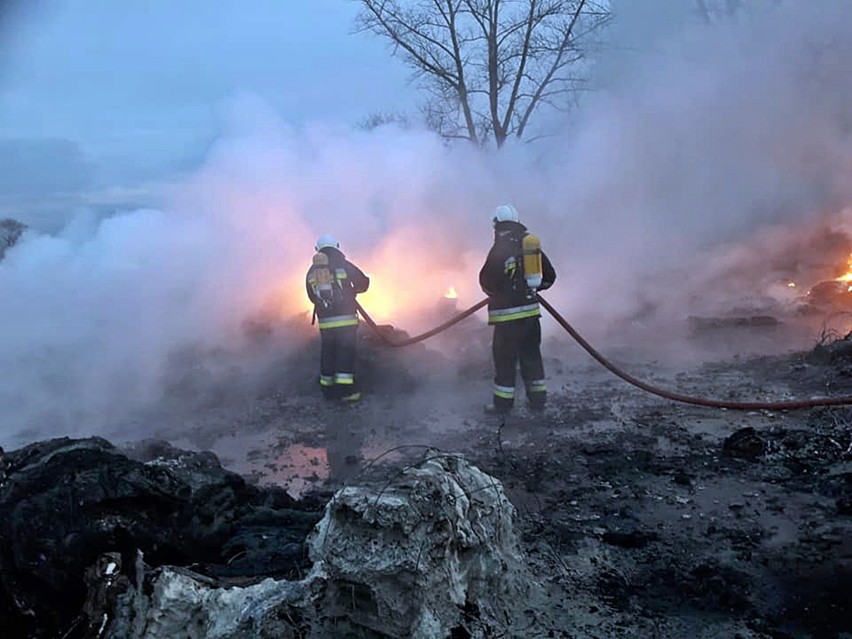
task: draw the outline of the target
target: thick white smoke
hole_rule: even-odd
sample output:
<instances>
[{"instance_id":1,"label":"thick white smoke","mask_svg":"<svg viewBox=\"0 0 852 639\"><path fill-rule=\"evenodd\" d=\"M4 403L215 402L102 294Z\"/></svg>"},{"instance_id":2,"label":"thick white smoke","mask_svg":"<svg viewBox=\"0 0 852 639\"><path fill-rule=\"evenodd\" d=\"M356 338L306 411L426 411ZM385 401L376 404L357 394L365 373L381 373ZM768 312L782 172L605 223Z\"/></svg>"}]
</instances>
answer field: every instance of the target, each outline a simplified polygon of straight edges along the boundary
<instances>
[{"instance_id":1,"label":"thick white smoke","mask_svg":"<svg viewBox=\"0 0 852 639\"><path fill-rule=\"evenodd\" d=\"M0 404L3 414L0 442L35 436L88 433L115 427L136 409L160 402L175 354L189 347L240 353L245 344L243 320L262 309L274 308L279 320L307 311L302 282L317 233L337 234L346 253L373 277L374 292L363 300L382 319L417 329L420 316L452 285L466 304L480 298L475 275L491 241L489 212L497 203L514 202L555 263L561 279L549 297L571 316L596 326L630 315L649 301L664 313L685 315L698 287L738 261L723 256L741 253L761 228L824 216L850 200L850 129L852 10L845 2L793 3L737 21L708 26L690 24L636 59L577 113L571 135L542 147L510 148L495 155L443 144L430 133L383 128L370 132L319 124L297 129L289 127L259 100L243 96L228 107L223 136L194 176L176 189L165 209L117 214L84 233L78 223L59 236L31 236L9 252L0 266ZM704 302L725 299L734 288L729 278L697 296ZM276 343L276 358L299 345L296 338Z\"/></svg>"},{"instance_id":2,"label":"thick white smoke","mask_svg":"<svg viewBox=\"0 0 852 639\"><path fill-rule=\"evenodd\" d=\"M736 21L726 20L709 27L696 20L661 42L645 42L645 50L632 53L618 75L619 82L587 100L576 139L555 162L554 172L562 176L543 205L565 222L566 252L572 261L574 309L604 315L627 313L639 298L651 294L648 276L657 271L673 275L655 295L696 292L712 301L725 297L726 282L715 281L716 290L702 289L702 283L718 265L719 244L748 243L760 227L823 217L851 200L852 121L849 116L852 82L848 73L852 59L852 4L828 0L824 2L749 3ZM642 3L642 11L653 14L655 6L672 3ZM683 295L675 295L681 313L686 314ZM629 41L642 42L641 33Z\"/></svg>"},{"instance_id":3,"label":"thick white smoke","mask_svg":"<svg viewBox=\"0 0 852 639\"><path fill-rule=\"evenodd\" d=\"M84 221L73 221L65 235L31 236L12 249L0 266L0 299L5 300L0 326L0 403L4 408L4 429L0 438L86 433L115 428L134 411L160 402L177 355L186 350L240 352L245 346L244 321L259 313L281 323L301 314L301 325L308 324L304 279L317 235L328 231L339 237L344 251L373 277L372 291L364 299L381 320L416 321L417 310L433 306L452 285L468 300L476 296L471 250L479 260L490 242L486 210L476 211L473 195L484 184L476 154L468 149L450 153L431 133L387 130L370 133L319 124L300 131L286 126L262 101L245 95L227 106L223 135L197 173L174 191L166 211L144 210L114 215L88 230ZM305 340L301 332L275 345L277 358Z\"/></svg>"}]
</instances>

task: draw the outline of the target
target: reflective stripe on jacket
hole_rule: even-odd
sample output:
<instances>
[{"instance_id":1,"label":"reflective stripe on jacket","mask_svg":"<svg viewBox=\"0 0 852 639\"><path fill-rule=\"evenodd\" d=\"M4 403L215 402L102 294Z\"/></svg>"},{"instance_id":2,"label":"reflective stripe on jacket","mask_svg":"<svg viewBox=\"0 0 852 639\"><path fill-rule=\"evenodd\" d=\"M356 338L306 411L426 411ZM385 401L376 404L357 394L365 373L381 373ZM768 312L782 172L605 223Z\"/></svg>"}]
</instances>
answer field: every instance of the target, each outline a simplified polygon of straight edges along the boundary
<instances>
[{"instance_id":1,"label":"reflective stripe on jacket","mask_svg":"<svg viewBox=\"0 0 852 639\"><path fill-rule=\"evenodd\" d=\"M349 314L347 315L342 315L325 317L319 319L319 326L320 330L324 330L349 326L357 326L359 322L357 314Z\"/></svg>"},{"instance_id":2,"label":"reflective stripe on jacket","mask_svg":"<svg viewBox=\"0 0 852 639\"><path fill-rule=\"evenodd\" d=\"M514 307L497 309L489 309L489 324L499 323L523 319L531 317L540 317L541 315L539 304L537 303Z\"/></svg>"}]
</instances>

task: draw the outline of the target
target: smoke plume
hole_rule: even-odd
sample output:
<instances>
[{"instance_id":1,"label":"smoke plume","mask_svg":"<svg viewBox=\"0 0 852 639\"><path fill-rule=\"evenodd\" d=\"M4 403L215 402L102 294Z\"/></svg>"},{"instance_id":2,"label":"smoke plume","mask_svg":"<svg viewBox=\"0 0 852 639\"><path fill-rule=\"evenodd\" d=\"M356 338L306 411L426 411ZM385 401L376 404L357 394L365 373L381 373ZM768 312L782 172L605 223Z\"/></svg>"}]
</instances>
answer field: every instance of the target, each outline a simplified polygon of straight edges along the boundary
<instances>
[{"instance_id":1,"label":"smoke plume","mask_svg":"<svg viewBox=\"0 0 852 639\"><path fill-rule=\"evenodd\" d=\"M192 177L173 190L164 209L119 213L94 225L76 218L57 236L31 235L9 251L0 266L0 406L4 407L0 442L31 436L89 433L117 427L136 411L162 401L176 353L191 349L227 352L248 371L257 352L247 346L246 319L261 313L272 322L310 322L303 280L318 233L334 233L346 254L373 277L373 289L362 301L381 319L411 329L425 328L423 314L453 286L463 306L480 298L476 274L491 241L490 212L495 205L512 201L553 260L560 277L549 298L584 327L599 328L653 306L658 317L677 319L698 308L717 307L754 286L765 295L780 278L799 276L802 269L826 270L818 256L782 264L773 258L759 278L759 251L780 245L807 254L807 229L844 227L850 196L852 63L852 8L842 1L781 3L709 25L687 20L613 69L601 67L600 87L568 115L566 133L535 145L515 144L496 154L444 143L429 132L384 127L368 132L328 123L291 128L257 97L241 96L227 107L222 137ZM275 351L262 356L283 358L305 338L301 333L275 342Z\"/></svg>"}]
</instances>

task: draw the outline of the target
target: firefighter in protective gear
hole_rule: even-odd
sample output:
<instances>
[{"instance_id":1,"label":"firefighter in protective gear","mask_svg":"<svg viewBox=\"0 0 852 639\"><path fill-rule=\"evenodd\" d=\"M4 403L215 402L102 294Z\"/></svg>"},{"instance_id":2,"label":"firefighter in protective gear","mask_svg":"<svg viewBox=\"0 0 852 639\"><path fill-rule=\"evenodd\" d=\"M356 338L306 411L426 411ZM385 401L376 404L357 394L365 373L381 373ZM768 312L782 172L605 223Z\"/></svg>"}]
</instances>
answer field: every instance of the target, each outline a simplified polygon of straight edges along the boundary
<instances>
[{"instance_id":1,"label":"firefighter in protective gear","mask_svg":"<svg viewBox=\"0 0 852 639\"><path fill-rule=\"evenodd\" d=\"M492 349L495 370L493 402L486 406L486 412L493 414L507 414L514 406L517 369L519 364L530 408L543 410L547 395L540 345L541 341L540 312L537 293L550 287L555 282L556 274L551 262L541 250L538 238L530 234L521 222L517 211L512 205L501 205L493 212L494 242L479 276L481 288L488 296L489 324L494 326Z\"/></svg>"},{"instance_id":2,"label":"firefighter in protective gear","mask_svg":"<svg viewBox=\"0 0 852 639\"><path fill-rule=\"evenodd\" d=\"M368 291L369 278L357 267L347 260L339 248L338 242L330 235L321 235L317 241L315 248L317 252L306 276L306 288L308 297L314 305L314 312L319 324L321 342L320 375L319 381L323 395L327 399L353 403L359 401L361 396L356 385L354 371L358 318L356 304L356 295Z\"/></svg>"}]
</instances>

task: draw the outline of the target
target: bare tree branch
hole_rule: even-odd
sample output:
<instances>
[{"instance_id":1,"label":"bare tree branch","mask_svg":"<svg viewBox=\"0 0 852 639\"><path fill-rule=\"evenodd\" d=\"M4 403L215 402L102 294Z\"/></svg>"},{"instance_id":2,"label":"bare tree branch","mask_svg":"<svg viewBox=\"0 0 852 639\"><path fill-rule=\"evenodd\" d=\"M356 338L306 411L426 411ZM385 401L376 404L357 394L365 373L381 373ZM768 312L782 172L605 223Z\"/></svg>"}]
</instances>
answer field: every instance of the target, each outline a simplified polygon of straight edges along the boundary
<instances>
[{"instance_id":1,"label":"bare tree branch","mask_svg":"<svg viewBox=\"0 0 852 639\"><path fill-rule=\"evenodd\" d=\"M453 59L455 64L458 81L457 90L460 104L463 112L468 133L472 142L478 145L479 139L473 117L468 94L468 88L464 78L464 62L462 56L456 19L461 2L461 0L433 0L444 18L449 33L453 48ZM446 12L442 9L445 2Z\"/></svg>"},{"instance_id":2,"label":"bare tree branch","mask_svg":"<svg viewBox=\"0 0 852 639\"><path fill-rule=\"evenodd\" d=\"M28 227L27 225L13 218L0 219L0 261L7 250L16 244Z\"/></svg>"}]
</instances>

